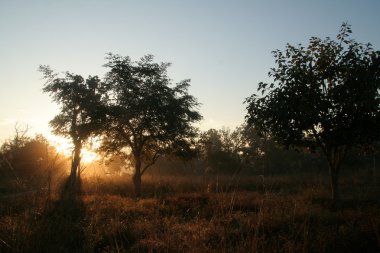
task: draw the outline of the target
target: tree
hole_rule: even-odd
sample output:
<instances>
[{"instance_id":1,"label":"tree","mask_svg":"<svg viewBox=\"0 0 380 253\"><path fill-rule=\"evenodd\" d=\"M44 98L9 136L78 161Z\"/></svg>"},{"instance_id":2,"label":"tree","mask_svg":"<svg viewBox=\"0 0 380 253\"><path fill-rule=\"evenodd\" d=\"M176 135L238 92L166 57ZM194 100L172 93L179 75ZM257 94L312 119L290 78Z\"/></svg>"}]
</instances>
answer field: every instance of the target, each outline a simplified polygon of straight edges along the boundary
<instances>
[{"instance_id":1,"label":"tree","mask_svg":"<svg viewBox=\"0 0 380 253\"><path fill-rule=\"evenodd\" d=\"M199 121L201 117L197 110L198 104L195 98L188 93L188 88L191 80L184 80L172 86L171 81L167 75L167 68L171 65L167 63L154 63L152 54L145 56L138 61L132 62L130 58L109 53L107 57L108 63L104 66L110 69L106 76L106 81L108 100L107 104L108 112L107 127L103 144L103 150L112 153L122 153L126 159L131 159L134 168L133 181L136 197L141 196L141 177L148 168L153 165L160 156L170 153L183 154L190 150L191 142L196 133L192 123Z\"/></svg>"},{"instance_id":2,"label":"tree","mask_svg":"<svg viewBox=\"0 0 380 253\"><path fill-rule=\"evenodd\" d=\"M105 114L102 107L101 100L104 93L100 79L96 76L89 76L86 80L82 76L66 72L64 78L59 78L57 74L53 72L49 66L40 66L40 69L46 82L43 88L43 92L49 93L53 100L60 105L60 113L53 118L50 123L53 133L59 135L70 138L74 145L70 177L73 183L79 176L80 170L81 150L86 141L92 135L102 128L102 118Z\"/></svg>"},{"instance_id":3,"label":"tree","mask_svg":"<svg viewBox=\"0 0 380 253\"><path fill-rule=\"evenodd\" d=\"M265 153L268 139L267 136L260 136L255 128L246 124L237 127L232 134L233 138L237 144L237 151L241 158L240 158L243 164L250 169L253 167L257 167L256 164L258 159L262 157Z\"/></svg>"},{"instance_id":4,"label":"tree","mask_svg":"<svg viewBox=\"0 0 380 253\"><path fill-rule=\"evenodd\" d=\"M331 181L332 203L336 204L339 198L338 187L338 179L341 163L350 147L366 145L380 138L380 98L379 94L380 82L380 52L374 50L370 44L359 43L350 37L351 27L344 22L337 36L337 40L333 40L328 37L324 40L314 37L310 38L308 47L287 45L284 51L277 50L273 52L275 59L276 66L270 70L269 74L274 80L271 84L260 82L257 90L261 92L261 96L254 94L246 100L248 112L246 118L248 124L253 125L261 134L269 133L280 143L288 147L306 146L313 149L320 147L328 161Z\"/></svg>"},{"instance_id":5,"label":"tree","mask_svg":"<svg viewBox=\"0 0 380 253\"><path fill-rule=\"evenodd\" d=\"M27 133L29 128L16 124L15 129L15 135L2 143L0 147L0 185L8 185L12 189L11 185L23 188L34 188L46 186L46 183L50 183L50 179L59 172L66 160L57 153L54 147L50 145L47 139L41 135L37 135L34 137L30 137Z\"/></svg>"},{"instance_id":6,"label":"tree","mask_svg":"<svg viewBox=\"0 0 380 253\"><path fill-rule=\"evenodd\" d=\"M211 170L212 173L233 174L240 172L243 163L242 150L242 139L240 135L240 127L233 131L227 128L223 128L218 130L214 129L210 129L200 134L199 143L199 148L201 152L202 157L205 162L207 166L206 170Z\"/></svg>"}]
</instances>

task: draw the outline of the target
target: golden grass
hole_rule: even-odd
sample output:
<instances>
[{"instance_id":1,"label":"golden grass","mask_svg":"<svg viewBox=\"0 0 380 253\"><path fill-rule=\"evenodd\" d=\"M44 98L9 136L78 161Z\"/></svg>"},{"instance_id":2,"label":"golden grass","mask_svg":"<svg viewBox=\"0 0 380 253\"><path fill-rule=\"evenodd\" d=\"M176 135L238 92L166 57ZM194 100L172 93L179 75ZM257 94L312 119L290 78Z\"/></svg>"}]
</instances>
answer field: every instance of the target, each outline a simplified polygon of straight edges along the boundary
<instances>
[{"instance_id":1,"label":"golden grass","mask_svg":"<svg viewBox=\"0 0 380 253\"><path fill-rule=\"evenodd\" d=\"M342 181L342 208L334 213L328 208L329 200L329 191L323 180L313 178L273 177L263 179L259 177L246 177L234 180L226 178L219 178L212 191L208 191L202 178L161 177L157 179L143 178L143 198L134 200L129 178L88 179L83 181L81 191L73 193L72 197L62 198L58 193L49 199L42 193L38 193L34 196L21 196L11 199L2 199L0 206L0 252L380 252L380 188L349 178Z\"/></svg>"}]
</instances>

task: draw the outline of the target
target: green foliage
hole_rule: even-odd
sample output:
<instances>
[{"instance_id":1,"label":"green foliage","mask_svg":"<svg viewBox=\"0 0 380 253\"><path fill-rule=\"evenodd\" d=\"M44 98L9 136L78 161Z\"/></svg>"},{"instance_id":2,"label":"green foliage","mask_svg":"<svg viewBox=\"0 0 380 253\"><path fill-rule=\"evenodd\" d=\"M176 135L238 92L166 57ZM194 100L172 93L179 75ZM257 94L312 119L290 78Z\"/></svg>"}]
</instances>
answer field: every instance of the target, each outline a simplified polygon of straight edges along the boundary
<instances>
[{"instance_id":1,"label":"green foliage","mask_svg":"<svg viewBox=\"0 0 380 253\"><path fill-rule=\"evenodd\" d=\"M76 179L77 175L80 176L80 171L79 169L81 157L81 150L87 140L93 135L100 132L104 128L103 119L105 116L105 111L101 101L105 92L100 80L97 76L92 77L90 76L85 80L82 76L66 72L65 77L60 78L47 66L40 66L40 71L43 74L46 81L43 91L49 94L53 99L57 103L61 106L61 110L59 114L54 117L49 123L55 134L71 138L74 145L73 156L71 170L71 176L73 183Z\"/></svg>"},{"instance_id":2,"label":"green foliage","mask_svg":"<svg viewBox=\"0 0 380 253\"><path fill-rule=\"evenodd\" d=\"M277 50L273 52L275 59L276 67L272 68L268 75L274 79L273 83L259 83L258 91L261 91L261 96L254 94L246 100L248 113L246 117L247 123L254 126L260 134L272 136L277 141L287 147L307 146L313 150L317 147L321 148L325 155L329 164L331 178L332 196L335 203L338 199L338 182L339 168L349 148L358 145L366 145L380 139L380 52L374 50L370 44L359 43L350 37L351 29L349 25L344 23L341 28L336 41L329 38L323 40L315 37L310 38L308 47L287 45L284 51Z\"/></svg>"},{"instance_id":3,"label":"green foliage","mask_svg":"<svg viewBox=\"0 0 380 253\"><path fill-rule=\"evenodd\" d=\"M56 103L60 105L61 109L60 113L51 120L50 124L55 134L72 138L74 142L83 142L92 134L100 128L101 124L100 119L102 115L102 110L100 101L102 97L102 88L100 80L97 76L89 76L86 80L82 76L66 72L65 77L60 78L51 70L49 66L40 66L40 71L43 74L46 81L43 91L49 94Z\"/></svg>"},{"instance_id":4,"label":"green foliage","mask_svg":"<svg viewBox=\"0 0 380 253\"><path fill-rule=\"evenodd\" d=\"M268 75L274 79L273 83L259 83L258 91L262 91L262 97L255 94L246 100L248 113L246 117L248 124L254 125L261 134L269 133L284 145L289 146L305 145L309 146L318 145L326 150L330 147L345 146L351 146L357 144L365 144L371 141L379 139L380 119L380 98L379 94L380 82L380 51L374 51L370 44L361 44L350 38L351 29L349 25L343 24L337 37L337 41L328 38L324 40L314 37L310 38L308 47L287 45L285 51L278 50L273 52L275 59L276 67L272 68Z\"/></svg>"},{"instance_id":5,"label":"green foliage","mask_svg":"<svg viewBox=\"0 0 380 253\"><path fill-rule=\"evenodd\" d=\"M191 140L196 134L196 130L191 124L202 119L197 110L198 104L195 98L188 93L188 88L191 80L184 80L173 86L167 74L167 68L171 65L167 63L154 63L152 54L145 56L138 61L134 62L128 57L124 57L119 55L109 54L107 58L108 62L105 66L110 69L105 78L108 98L106 105L108 109L107 127L105 133L103 149L108 152L120 152L137 163L137 161L145 162L144 170L154 163L159 156L174 152L183 156L191 151Z\"/></svg>"}]
</instances>

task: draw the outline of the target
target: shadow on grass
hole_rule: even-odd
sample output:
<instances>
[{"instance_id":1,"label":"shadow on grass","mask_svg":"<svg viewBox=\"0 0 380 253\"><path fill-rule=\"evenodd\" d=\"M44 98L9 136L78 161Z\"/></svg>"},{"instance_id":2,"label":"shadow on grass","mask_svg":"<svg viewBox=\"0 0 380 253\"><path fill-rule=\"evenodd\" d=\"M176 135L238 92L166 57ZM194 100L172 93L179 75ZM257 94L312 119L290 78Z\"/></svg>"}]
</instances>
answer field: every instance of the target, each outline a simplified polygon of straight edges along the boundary
<instances>
[{"instance_id":1,"label":"shadow on grass","mask_svg":"<svg viewBox=\"0 0 380 253\"><path fill-rule=\"evenodd\" d=\"M47 208L36 228L35 241L31 243L35 245L33 252L82 252L83 250L84 235L83 228L83 221L85 213L85 208L82 199L82 191L80 179L74 186L68 178L63 185L58 201L53 202L51 206Z\"/></svg>"}]
</instances>

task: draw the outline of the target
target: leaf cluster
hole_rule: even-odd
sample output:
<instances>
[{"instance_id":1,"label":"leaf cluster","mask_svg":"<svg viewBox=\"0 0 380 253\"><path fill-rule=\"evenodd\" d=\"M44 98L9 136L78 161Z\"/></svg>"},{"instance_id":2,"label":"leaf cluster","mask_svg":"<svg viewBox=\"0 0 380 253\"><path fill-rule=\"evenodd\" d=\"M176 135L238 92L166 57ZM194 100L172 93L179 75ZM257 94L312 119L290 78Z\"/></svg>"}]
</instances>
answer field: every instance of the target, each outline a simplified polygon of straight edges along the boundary
<instances>
[{"instance_id":1,"label":"leaf cluster","mask_svg":"<svg viewBox=\"0 0 380 253\"><path fill-rule=\"evenodd\" d=\"M322 147L335 146L351 146L357 144L363 144L379 139L380 119L380 52L373 49L371 44L360 44L350 37L351 29L348 23L343 23L335 41L328 37L323 40L316 37L310 38L307 48L301 45L295 46L288 44L284 51L277 50L273 52L276 66L270 70L269 77L274 78L272 83L259 83L258 90L262 95L254 94L246 100L248 113L246 117L247 123L254 126L262 134L270 134L287 147L292 146L313 146L317 145Z\"/></svg>"},{"instance_id":2,"label":"leaf cluster","mask_svg":"<svg viewBox=\"0 0 380 253\"><path fill-rule=\"evenodd\" d=\"M104 111L100 102L104 92L104 88L100 79L96 76L90 76L86 79L79 75L68 72L64 73L64 77L60 77L48 66L43 66L41 65L39 69L43 76L46 82L43 88L43 92L48 93L56 103L60 105L60 113L53 118L50 123L54 133L60 135L72 138L74 141L81 142L85 141L90 135L100 129L101 125L101 113Z\"/></svg>"},{"instance_id":3,"label":"leaf cluster","mask_svg":"<svg viewBox=\"0 0 380 253\"><path fill-rule=\"evenodd\" d=\"M123 152L136 157L141 157L145 160L155 159L159 156L173 151L181 156L191 153L191 139L196 135L196 130L191 124L200 120L201 116L197 110L199 104L195 98L188 93L190 80L185 80L173 85L167 74L167 68L171 65L167 63L155 63L152 55L143 56L139 61L133 61L128 57L108 53L107 59L108 63L104 65L109 69L105 79L108 100L106 101L107 115L107 125L103 149L108 152L126 151L122 148L128 148L130 152Z\"/></svg>"}]
</instances>

